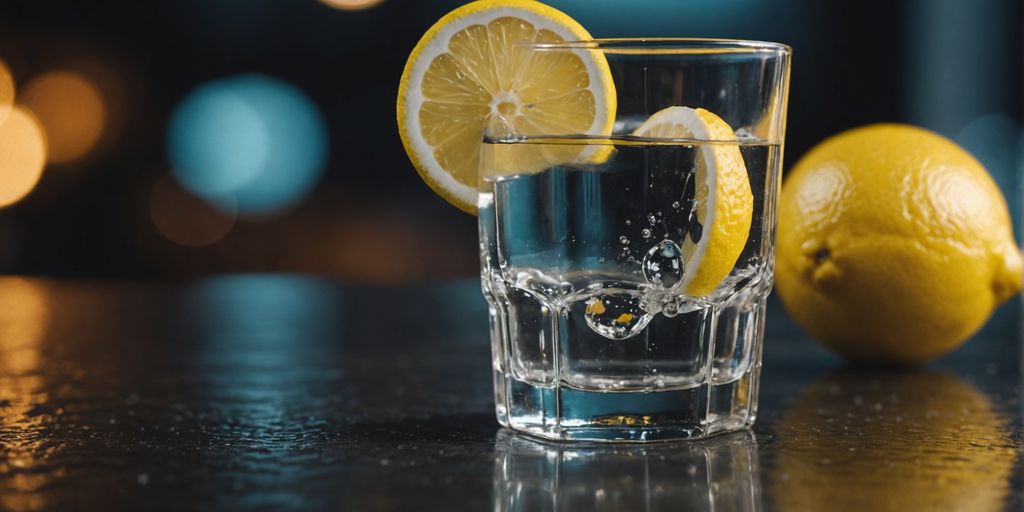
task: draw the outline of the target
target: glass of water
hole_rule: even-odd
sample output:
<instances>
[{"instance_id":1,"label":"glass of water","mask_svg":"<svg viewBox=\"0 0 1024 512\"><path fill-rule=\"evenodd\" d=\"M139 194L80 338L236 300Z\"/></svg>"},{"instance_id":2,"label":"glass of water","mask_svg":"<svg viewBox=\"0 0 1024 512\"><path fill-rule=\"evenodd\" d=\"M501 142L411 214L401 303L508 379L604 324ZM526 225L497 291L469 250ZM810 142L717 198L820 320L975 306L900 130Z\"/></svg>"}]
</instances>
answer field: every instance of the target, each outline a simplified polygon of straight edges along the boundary
<instances>
[{"instance_id":1,"label":"glass of water","mask_svg":"<svg viewBox=\"0 0 1024 512\"><path fill-rule=\"evenodd\" d=\"M481 153L479 212L482 287L490 309L496 412L501 425L544 438L564 440L640 441L703 437L750 426L755 419L767 296L773 284L775 222L789 77L790 49L782 44L731 40L663 39L619 39L530 45L530 56L568 51L608 64L615 88L616 115L612 132L576 134L515 131L500 117L489 125Z\"/></svg>"}]
</instances>

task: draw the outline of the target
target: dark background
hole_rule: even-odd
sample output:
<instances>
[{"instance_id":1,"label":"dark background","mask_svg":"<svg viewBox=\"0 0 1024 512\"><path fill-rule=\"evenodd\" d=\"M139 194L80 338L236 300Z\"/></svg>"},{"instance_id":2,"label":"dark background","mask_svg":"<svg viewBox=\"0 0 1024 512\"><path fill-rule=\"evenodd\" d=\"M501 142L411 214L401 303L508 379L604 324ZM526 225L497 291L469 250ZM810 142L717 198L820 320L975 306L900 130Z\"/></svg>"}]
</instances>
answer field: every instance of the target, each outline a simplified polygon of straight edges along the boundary
<instances>
[{"instance_id":1,"label":"dark background","mask_svg":"<svg viewBox=\"0 0 1024 512\"><path fill-rule=\"evenodd\" d=\"M52 71L69 71L94 85L103 103L105 123L96 145L70 163L48 163L40 182L26 199L0 210L0 273L158 279L190 278L220 272L276 271L321 273L360 283L396 283L472 275L477 272L475 220L435 196L412 170L397 135L394 102L404 59L428 26L463 1L385 0L361 10L338 9L316 0L197 0L122 2L6 0L0 4L0 56L14 76L18 94ZM843 129L874 122L897 121L923 125L960 142L984 162L1002 187L1017 219L1019 198L1017 180L1021 163L1022 7L1016 0L919 0L896 2L793 0L656 0L629 2L610 0L549 0L599 37L674 36L762 39L787 43L795 49L785 159L787 169L816 142ZM167 129L177 106L196 86L242 73L259 73L290 83L307 95L323 118L329 148L323 175L311 193L289 209L270 216L225 216L178 188L168 174ZM155 201L172 212L170 228L154 220Z\"/></svg>"}]
</instances>

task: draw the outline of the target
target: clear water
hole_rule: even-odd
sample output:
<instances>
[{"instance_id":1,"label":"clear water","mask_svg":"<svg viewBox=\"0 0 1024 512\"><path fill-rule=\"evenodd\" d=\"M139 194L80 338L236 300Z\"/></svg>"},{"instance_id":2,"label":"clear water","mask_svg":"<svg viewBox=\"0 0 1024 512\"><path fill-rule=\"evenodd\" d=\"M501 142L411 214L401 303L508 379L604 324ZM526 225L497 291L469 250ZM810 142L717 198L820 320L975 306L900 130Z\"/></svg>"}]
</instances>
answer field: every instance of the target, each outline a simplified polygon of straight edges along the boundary
<instances>
[{"instance_id":1,"label":"clear water","mask_svg":"<svg viewBox=\"0 0 1024 512\"><path fill-rule=\"evenodd\" d=\"M584 139L495 141L485 146L509 152L509 145L520 151L565 151L568 144L580 152L613 149L604 163L552 167L538 172L500 176L482 182L479 209L483 289L491 307L497 412L502 424L551 438L612 439L644 439L698 437L747 425L754 419L765 299L772 285L775 192L777 188L779 146L755 142L741 145L754 197L753 221L747 244L729 276L707 298L684 295L679 285L688 272L680 248L686 236L699 241L703 228L696 217L694 166L701 143L682 141L670 144L628 140L613 141L611 147Z\"/></svg>"}]
</instances>

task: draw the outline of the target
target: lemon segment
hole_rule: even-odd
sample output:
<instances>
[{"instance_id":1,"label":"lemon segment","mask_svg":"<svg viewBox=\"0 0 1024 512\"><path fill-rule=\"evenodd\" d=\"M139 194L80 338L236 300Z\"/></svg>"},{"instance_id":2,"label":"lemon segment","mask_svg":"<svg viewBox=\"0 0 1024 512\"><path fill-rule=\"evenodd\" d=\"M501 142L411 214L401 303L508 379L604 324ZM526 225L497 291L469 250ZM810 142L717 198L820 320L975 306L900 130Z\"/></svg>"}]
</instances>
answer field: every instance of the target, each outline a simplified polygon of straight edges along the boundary
<instances>
[{"instance_id":1,"label":"lemon segment","mask_svg":"<svg viewBox=\"0 0 1024 512\"><path fill-rule=\"evenodd\" d=\"M526 46L531 43L551 43L591 39L585 29L565 14L539 2L528 0L479 0L450 12L429 29L413 50L402 75L397 102L398 126L404 147L418 172L434 191L462 210L475 214L479 177L481 145L485 132L498 118L506 131L518 135L610 134L615 117L616 103L612 77L606 61L599 51L573 50L537 51ZM498 148L503 154L492 159L502 165L488 169L490 173L503 174L537 172L552 165L582 161L593 155L579 146L522 144Z\"/></svg>"},{"instance_id":2,"label":"lemon segment","mask_svg":"<svg viewBox=\"0 0 1024 512\"><path fill-rule=\"evenodd\" d=\"M737 140L734 131L723 119L704 109L672 106L652 114L632 135L649 138L674 138L716 142L698 146L694 178L696 183L694 205L698 222L702 227L701 234L688 233L681 245L686 270L681 285L688 295L705 296L711 293L732 270L747 242L753 215L753 197L746 166L738 145L721 142Z\"/></svg>"}]
</instances>

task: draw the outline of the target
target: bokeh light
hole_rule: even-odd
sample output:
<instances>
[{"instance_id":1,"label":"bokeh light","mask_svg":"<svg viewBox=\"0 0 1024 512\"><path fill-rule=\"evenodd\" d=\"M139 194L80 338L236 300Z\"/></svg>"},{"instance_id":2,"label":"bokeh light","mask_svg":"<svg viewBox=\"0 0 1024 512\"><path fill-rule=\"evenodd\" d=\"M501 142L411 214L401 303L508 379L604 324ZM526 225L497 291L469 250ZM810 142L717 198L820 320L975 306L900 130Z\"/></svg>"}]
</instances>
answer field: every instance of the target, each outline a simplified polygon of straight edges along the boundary
<instances>
[{"instance_id":1,"label":"bokeh light","mask_svg":"<svg viewBox=\"0 0 1024 512\"><path fill-rule=\"evenodd\" d=\"M976 157L986 168L1000 187L1007 199L1014 220L1018 220L1018 202L1015 196L1017 175L1020 171L1018 156L1021 150L1019 144L1021 137L1021 128L1016 119L1006 113L993 113L978 117L965 125L957 135L955 140Z\"/></svg>"},{"instance_id":2,"label":"bokeh light","mask_svg":"<svg viewBox=\"0 0 1024 512\"><path fill-rule=\"evenodd\" d=\"M623 37L633 35L678 37L684 34L699 34L704 37L739 34L758 24L759 16L771 7L773 14L790 13L797 10L783 2L771 3L748 0L646 0L642 2L625 2L618 0L547 0L550 5L569 14L585 27L594 37ZM789 16L784 16L775 25L782 26L791 22Z\"/></svg>"},{"instance_id":3,"label":"bokeh light","mask_svg":"<svg viewBox=\"0 0 1024 512\"><path fill-rule=\"evenodd\" d=\"M158 231L169 240L177 244L189 247L198 247L210 245L220 240L230 232L235 223L235 214L231 211L224 211L214 208L203 200L183 190L171 176L166 175L157 182L152 191L149 203L151 220Z\"/></svg>"},{"instance_id":4,"label":"bokeh light","mask_svg":"<svg viewBox=\"0 0 1024 512\"><path fill-rule=\"evenodd\" d=\"M383 3L383 0L318 0L323 4L337 9L350 11L365 10L375 7Z\"/></svg>"},{"instance_id":5,"label":"bokeh light","mask_svg":"<svg viewBox=\"0 0 1024 512\"><path fill-rule=\"evenodd\" d=\"M15 93L13 77L3 60L0 60L0 124L2 124L10 112L13 106Z\"/></svg>"},{"instance_id":6,"label":"bokeh light","mask_svg":"<svg viewBox=\"0 0 1024 512\"><path fill-rule=\"evenodd\" d=\"M106 104L98 86L83 75L68 71L56 71L43 74L31 81L18 99L37 116L45 132L48 144L48 160L52 163L69 163L86 156L100 140L108 118Z\"/></svg>"},{"instance_id":7,"label":"bokeh light","mask_svg":"<svg viewBox=\"0 0 1024 512\"><path fill-rule=\"evenodd\" d=\"M185 188L225 212L237 207L238 214L265 215L279 213L304 199L320 178L327 155L327 130L321 114L306 94L290 84L268 76L249 74L221 79L201 86L189 94L176 109L170 124L167 143L174 174Z\"/></svg>"},{"instance_id":8,"label":"bokeh light","mask_svg":"<svg viewBox=\"0 0 1024 512\"><path fill-rule=\"evenodd\" d=\"M20 107L15 107L0 126L0 207L12 205L27 196L36 186L42 174L46 161L46 141L43 130L33 115Z\"/></svg>"}]
</instances>

